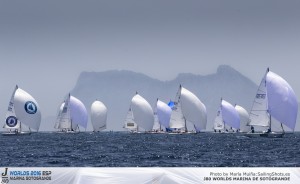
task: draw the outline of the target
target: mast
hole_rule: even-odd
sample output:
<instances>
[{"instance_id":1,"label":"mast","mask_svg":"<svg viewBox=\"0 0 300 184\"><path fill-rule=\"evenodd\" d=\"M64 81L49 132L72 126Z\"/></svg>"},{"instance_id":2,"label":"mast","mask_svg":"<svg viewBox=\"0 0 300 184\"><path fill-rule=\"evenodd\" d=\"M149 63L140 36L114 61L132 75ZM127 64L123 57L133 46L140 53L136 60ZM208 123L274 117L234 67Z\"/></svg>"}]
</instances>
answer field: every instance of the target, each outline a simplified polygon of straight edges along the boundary
<instances>
[{"instance_id":1,"label":"mast","mask_svg":"<svg viewBox=\"0 0 300 184\"><path fill-rule=\"evenodd\" d=\"M184 116L185 128L185 132L188 132L187 128L186 119Z\"/></svg>"},{"instance_id":2,"label":"mast","mask_svg":"<svg viewBox=\"0 0 300 184\"><path fill-rule=\"evenodd\" d=\"M225 121L224 122L222 115L221 117L223 125L224 132L226 132ZM221 96L221 98L220 111L222 111L222 102L223 100ZM223 113L222 114L223 116Z\"/></svg>"},{"instance_id":3,"label":"mast","mask_svg":"<svg viewBox=\"0 0 300 184\"><path fill-rule=\"evenodd\" d=\"M69 102L68 100L68 110L70 111L68 116L69 116L71 124L70 122L70 131L73 131L72 125L72 121L70 108L71 98L70 100L71 96L69 92L68 98Z\"/></svg>"},{"instance_id":4,"label":"mast","mask_svg":"<svg viewBox=\"0 0 300 184\"><path fill-rule=\"evenodd\" d=\"M270 126L269 127L271 132L272 128L271 130L272 126L271 115L269 113L270 121L269 119L270 123Z\"/></svg>"},{"instance_id":5,"label":"mast","mask_svg":"<svg viewBox=\"0 0 300 184\"><path fill-rule=\"evenodd\" d=\"M181 98L181 92L182 86L180 83L179 90L176 96L178 95L178 102L176 103L181 103L180 96ZM188 132L187 127L186 121L186 117L183 115L184 122L185 132Z\"/></svg>"}]
</instances>

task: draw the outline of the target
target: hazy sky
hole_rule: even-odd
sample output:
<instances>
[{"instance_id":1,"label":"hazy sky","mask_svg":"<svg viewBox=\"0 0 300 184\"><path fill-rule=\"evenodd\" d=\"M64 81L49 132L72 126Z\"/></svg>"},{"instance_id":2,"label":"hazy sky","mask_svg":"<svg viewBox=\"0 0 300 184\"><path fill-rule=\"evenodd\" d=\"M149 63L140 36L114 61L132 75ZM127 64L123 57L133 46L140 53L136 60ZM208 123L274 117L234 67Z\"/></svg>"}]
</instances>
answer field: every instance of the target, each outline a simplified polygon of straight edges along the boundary
<instances>
[{"instance_id":1,"label":"hazy sky","mask_svg":"<svg viewBox=\"0 0 300 184\"><path fill-rule=\"evenodd\" d=\"M16 84L33 95L39 103L43 110L43 116L55 115L58 107L65 94L73 88L81 71L105 71L111 69L124 69L144 73L155 78L165 80L173 79L178 73L187 72L204 75L214 73L220 64L227 64L238 70L258 84L267 67L287 80L295 90L299 101L300 97L299 67L300 57L300 1L295 0L180 0L61 0L0 0L0 117L4 117L11 94Z\"/></svg>"}]
</instances>

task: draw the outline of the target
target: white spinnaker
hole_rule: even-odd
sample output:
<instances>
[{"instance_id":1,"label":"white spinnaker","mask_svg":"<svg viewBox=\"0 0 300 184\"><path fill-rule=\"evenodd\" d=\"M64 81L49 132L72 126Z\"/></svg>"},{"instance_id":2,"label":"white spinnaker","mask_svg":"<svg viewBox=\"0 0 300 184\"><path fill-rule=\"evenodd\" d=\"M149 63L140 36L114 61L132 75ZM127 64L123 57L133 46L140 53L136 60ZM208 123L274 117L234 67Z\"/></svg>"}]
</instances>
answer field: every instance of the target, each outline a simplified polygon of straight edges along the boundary
<instances>
[{"instance_id":1,"label":"white spinnaker","mask_svg":"<svg viewBox=\"0 0 300 184\"><path fill-rule=\"evenodd\" d=\"M100 131L106 129L107 113L107 107L100 101L96 101L92 103L91 108L91 120L93 127L94 131Z\"/></svg>"},{"instance_id":2,"label":"white spinnaker","mask_svg":"<svg viewBox=\"0 0 300 184\"><path fill-rule=\"evenodd\" d=\"M224 130L224 123L222 117L222 113L221 109L219 109L216 117L214 123L214 129L217 130Z\"/></svg>"},{"instance_id":3,"label":"white spinnaker","mask_svg":"<svg viewBox=\"0 0 300 184\"><path fill-rule=\"evenodd\" d=\"M207 118L206 108L204 104L202 103L198 97L188 90L182 87L181 88L181 92L180 99L181 107L184 118L194 124L197 130L202 130L206 128Z\"/></svg>"},{"instance_id":4,"label":"white spinnaker","mask_svg":"<svg viewBox=\"0 0 300 184\"><path fill-rule=\"evenodd\" d=\"M36 101L30 94L23 90L19 88L18 88L15 93L14 98L14 107L17 118L18 118L23 125L24 122L24 124L33 129L38 131L41 121L41 115L40 108L37 102Z\"/></svg>"},{"instance_id":5,"label":"white spinnaker","mask_svg":"<svg viewBox=\"0 0 300 184\"><path fill-rule=\"evenodd\" d=\"M267 97L266 78L266 77L267 72L262 79L256 94L251 110L249 114L250 120L248 124L250 126L261 126L268 127L270 122L269 123L268 104Z\"/></svg>"},{"instance_id":6,"label":"white spinnaker","mask_svg":"<svg viewBox=\"0 0 300 184\"><path fill-rule=\"evenodd\" d=\"M143 97L138 94L136 94L132 99L131 106L133 114L134 120L134 121L138 126L139 127L143 128L146 131L151 131L153 127L154 123L154 115L153 110L151 106Z\"/></svg>"},{"instance_id":7,"label":"white spinnaker","mask_svg":"<svg viewBox=\"0 0 300 184\"><path fill-rule=\"evenodd\" d=\"M87 128L88 116L87 111L84 105L80 100L73 96L70 96L70 105L69 103L70 111L70 115L72 123L72 128L75 129L77 128L77 125L79 125L83 127L83 128Z\"/></svg>"},{"instance_id":8,"label":"white spinnaker","mask_svg":"<svg viewBox=\"0 0 300 184\"><path fill-rule=\"evenodd\" d=\"M6 114L6 116L5 121L6 121L3 128L16 129L20 128L20 122L17 118L15 112L14 105L14 97L15 93L18 88L18 86L16 86L12 94L8 107ZM17 119L17 122L10 123L9 121L15 121ZM13 117L13 119L10 118ZM12 125L15 124L15 126Z\"/></svg>"},{"instance_id":9,"label":"white spinnaker","mask_svg":"<svg viewBox=\"0 0 300 184\"><path fill-rule=\"evenodd\" d=\"M242 107L238 105L236 105L235 108L238 113L239 113L240 121L240 132L248 132L250 131L250 127L246 125L250 122L248 121L250 121L248 112Z\"/></svg>"},{"instance_id":10,"label":"white spinnaker","mask_svg":"<svg viewBox=\"0 0 300 184\"><path fill-rule=\"evenodd\" d=\"M285 125L293 130L294 130L296 122L298 109L298 102L296 98L296 96L293 90L289 84L281 77L273 72L269 71L267 74L266 79L267 92L268 104L268 109L271 116L276 119L281 123L285 124Z\"/></svg>"},{"instance_id":11,"label":"white spinnaker","mask_svg":"<svg viewBox=\"0 0 300 184\"><path fill-rule=\"evenodd\" d=\"M228 102L224 100L222 100L221 105L222 117L224 124L229 126L230 127L237 129L241 128L240 127L240 120L239 115L235 108Z\"/></svg>"},{"instance_id":12,"label":"white spinnaker","mask_svg":"<svg viewBox=\"0 0 300 184\"><path fill-rule=\"evenodd\" d=\"M159 100L157 100L157 102L156 111L159 123L160 124L165 127L168 128L169 128L171 115L172 109L165 103Z\"/></svg>"}]
</instances>

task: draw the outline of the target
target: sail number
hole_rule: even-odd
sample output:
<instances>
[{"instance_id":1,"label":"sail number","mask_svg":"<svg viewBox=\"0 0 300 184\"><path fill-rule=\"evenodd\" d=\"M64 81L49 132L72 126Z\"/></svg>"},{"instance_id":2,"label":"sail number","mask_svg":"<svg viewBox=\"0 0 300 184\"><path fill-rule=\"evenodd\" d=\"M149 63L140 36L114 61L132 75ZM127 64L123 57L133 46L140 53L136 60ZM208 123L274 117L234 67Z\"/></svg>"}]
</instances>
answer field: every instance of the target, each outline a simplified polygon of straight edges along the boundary
<instances>
[{"instance_id":1,"label":"sail number","mask_svg":"<svg viewBox=\"0 0 300 184\"><path fill-rule=\"evenodd\" d=\"M267 94L257 94L256 97L258 99L265 99L266 95Z\"/></svg>"}]
</instances>

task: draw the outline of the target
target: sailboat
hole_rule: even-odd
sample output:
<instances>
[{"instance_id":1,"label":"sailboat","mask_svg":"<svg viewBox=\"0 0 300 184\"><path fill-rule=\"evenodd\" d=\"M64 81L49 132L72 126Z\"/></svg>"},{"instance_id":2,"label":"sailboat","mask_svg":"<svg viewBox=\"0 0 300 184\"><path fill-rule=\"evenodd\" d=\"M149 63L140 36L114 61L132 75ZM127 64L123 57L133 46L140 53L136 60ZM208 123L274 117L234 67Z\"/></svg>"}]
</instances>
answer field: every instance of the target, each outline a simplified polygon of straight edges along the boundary
<instances>
[{"instance_id":1,"label":"sailboat","mask_svg":"<svg viewBox=\"0 0 300 184\"><path fill-rule=\"evenodd\" d=\"M191 123L193 127L193 132L200 132L200 130L202 130L206 128L207 118L206 108L205 106L200 100L197 96L190 91L180 85L175 98L174 105L172 108L172 110L170 122L170 128L178 130L175 132L184 133L192 133L188 131L187 121ZM168 103L172 105L172 102Z\"/></svg>"},{"instance_id":2,"label":"sailboat","mask_svg":"<svg viewBox=\"0 0 300 184\"><path fill-rule=\"evenodd\" d=\"M235 104L235 108L239 115L240 121L240 128L239 132L244 133L248 132L250 131L250 127L246 125L248 124L250 120L249 118L249 114L242 106L236 105Z\"/></svg>"},{"instance_id":3,"label":"sailboat","mask_svg":"<svg viewBox=\"0 0 300 184\"><path fill-rule=\"evenodd\" d=\"M247 126L251 126L251 131L245 135L249 137L263 137L280 138L284 136L285 132L283 128L283 124L292 130L294 130L296 122L298 109L298 105L295 93L291 87L283 78L276 74L272 72L268 68L263 78L262 79L253 102L252 108L250 112L250 121ZM272 131L272 123L277 120L280 123L282 130L281 132L276 132ZM261 132L255 132L254 126L265 127L269 130Z\"/></svg>"},{"instance_id":4,"label":"sailboat","mask_svg":"<svg viewBox=\"0 0 300 184\"><path fill-rule=\"evenodd\" d=\"M28 93L20 88L16 85L11 97L6 115L4 127L3 128L7 129L7 131L2 133L2 135L22 135L29 134L31 133L31 129L38 131L41 121L41 114L39 106L35 99ZM28 129L28 132L23 130Z\"/></svg>"},{"instance_id":5,"label":"sailboat","mask_svg":"<svg viewBox=\"0 0 300 184\"><path fill-rule=\"evenodd\" d=\"M105 105L100 101L97 100L93 102L91 106L91 121L93 126L93 130L94 132L98 132L102 130L106 129L107 113L107 109Z\"/></svg>"},{"instance_id":6,"label":"sailboat","mask_svg":"<svg viewBox=\"0 0 300 184\"><path fill-rule=\"evenodd\" d=\"M80 100L73 96L69 94L66 99L61 105L59 110L54 128L59 129L59 133L74 133L78 132L79 128L79 125L86 129L87 128L87 124L88 118L87 111L84 105Z\"/></svg>"},{"instance_id":7,"label":"sailboat","mask_svg":"<svg viewBox=\"0 0 300 184\"><path fill-rule=\"evenodd\" d=\"M133 127L128 130L133 130L136 132L140 132L142 131L149 132L153 129L154 119L153 110L150 104L141 96L137 93L136 94L133 98L132 98L130 107L128 112L127 115L125 123L125 128L131 127Z\"/></svg>"},{"instance_id":8,"label":"sailboat","mask_svg":"<svg viewBox=\"0 0 300 184\"><path fill-rule=\"evenodd\" d=\"M233 133L235 128L236 131L235 132L240 128L240 119L239 115L234 106L233 106L228 102L222 99L221 100L221 104L214 122L214 131L217 132ZM228 128L229 127L231 128Z\"/></svg>"},{"instance_id":9,"label":"sailboat","mask_svg":"<svg viewBox=\"0 0 300 184\"><path fill-rule=\"evenodd\" d=\"M131 107L131 105L127 113L125 121L125 124L123 128L127 129L128 130L133 133L133 132L137 132L137 125L134 121L133 114Z\"/></svg>"},{"instance_id":10,"label":"sailboat","mask_svg":"<svg viewBox=\"0 0 300 184\"><path fill-rule=\"evenodd\" d=\"M169 127L171 114L172 110L170 106L169 108L169 105L163 102L158 99L157 99L154 116L155 118L154 128L153 129L155 130L154 133L164 133L166 132L162 130L164 129L168 129Z\"/></svg>"}]
</instances>

